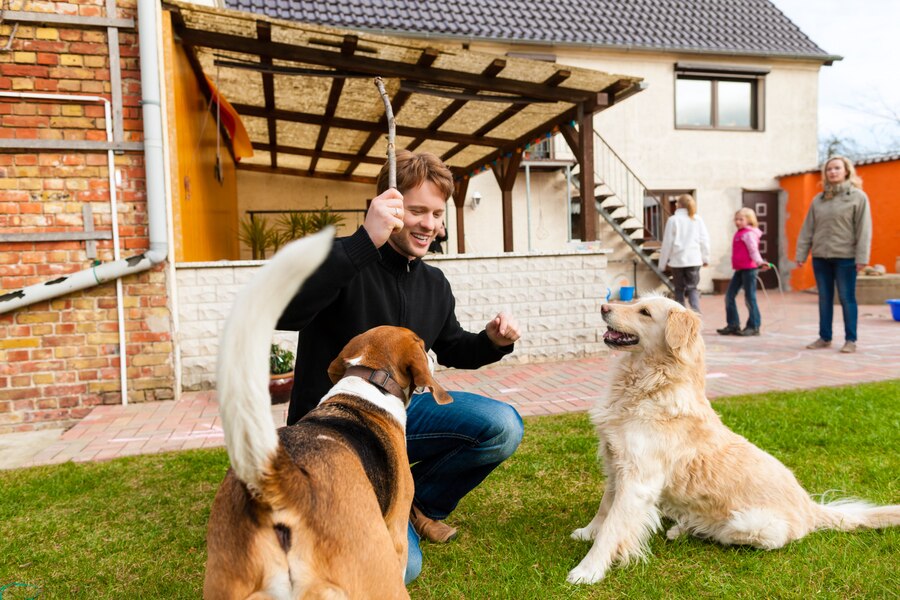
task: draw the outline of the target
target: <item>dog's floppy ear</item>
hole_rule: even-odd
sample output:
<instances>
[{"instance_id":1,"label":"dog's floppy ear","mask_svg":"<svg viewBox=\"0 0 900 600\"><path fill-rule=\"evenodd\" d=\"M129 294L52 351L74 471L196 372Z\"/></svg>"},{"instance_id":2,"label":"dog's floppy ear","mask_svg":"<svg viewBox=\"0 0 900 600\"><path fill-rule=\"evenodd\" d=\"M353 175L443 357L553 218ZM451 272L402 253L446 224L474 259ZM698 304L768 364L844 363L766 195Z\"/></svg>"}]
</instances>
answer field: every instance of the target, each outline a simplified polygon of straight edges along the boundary
<instances>
[{"instance_id":1,"label":"dog's floppy ear","mask_svg":"<svg viewBox=\"0 0 900 600\"><path fill-rule=\"evenodd\" d=\"M327 372L332 383L336 384L343 376L346 371L348 366L344 359L344 355L342 352L338 357L333 360L329 366Z\"/></svg>"},{"instance_id":2,"label":"dog's floppy ear","mask_svg":"<svg viewBox=\"0 0 900 600\"><path fill-rule=\"evenodd\" d=\"M409 371L414 388L428 388L432 393L437 403L442 405L450 403L453 401L451 396L434 380L431 370L430 362L428 356L423 349L418 354L417 359L413 360L409 366Z\"/></svg>"},{"instance_id":3,"label":"dog's floppy ear","mask_svg":"<svg viewBox=\"0 0 900 600\"><path fill-rule=\"evenodd\" d=\"M686 310L672 310L668 313L665 334L666 343L672 350L677 351L684 349L693 340L699 335L701 324L700 318L692 311Z\"/></svg>"}]
</instances>

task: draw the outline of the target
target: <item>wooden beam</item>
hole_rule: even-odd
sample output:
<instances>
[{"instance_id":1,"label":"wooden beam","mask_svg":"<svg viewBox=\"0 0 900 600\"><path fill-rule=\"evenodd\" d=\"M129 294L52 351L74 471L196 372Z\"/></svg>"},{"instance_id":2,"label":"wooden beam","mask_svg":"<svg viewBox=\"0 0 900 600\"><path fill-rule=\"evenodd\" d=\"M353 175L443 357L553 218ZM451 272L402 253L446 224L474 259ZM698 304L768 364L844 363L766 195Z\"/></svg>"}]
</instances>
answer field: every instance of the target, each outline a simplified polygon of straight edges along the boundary
<instances>
[{"instance_id":1,"label":"wooden beam","mask_svg":"<svg viewBox=\"0 0 900 600\"><path fill-rule=\"evenodd\" d=\"M597 212L595 204L594 151L594 139L593 114L587 111L579 111L578 120L579 129L578 133L580 152L577 156L580 166L580 194L582 202L581 207L581 219L578 229L581 241L593 241L597 239Z\"/></svg>"},{"instance_id":2,"label":"wooden beam","mask_svg":"<svg viewBox=\"0 0 900 600\"><path fill-rule=\"evenodd\" d=\"M483 137L449 132L432 132L419 128L396 125L396 135L408 137L426 136L432 139L472 145L478 145L499 148L509 145L512 141L507 139ZM316 125L321 125L325 123L325 118L321 115L282 110L266 111L265 107L237 103L233 103L233 107L242 115L258 117L266 117L271 116L279 120ZM331 127L360 131L383 133L377 122L372 122L356 119L334 117L329 122Z\"/></svg>"},{"instance_id":3,"label":"wooden beam","mask_svg":"<svg viewBox=\"0 0 900 600\"><path fill-rule=\"evenodd\" d=\"M460 168L461 173L470 174L492 163L500 158L511 149L524 149L524 146L539 136L543 135L554 128L575 118L577 112L574 107L563 113L556 118L539 125L521 136L503 148L498 149L481 159L474 161L468 165Z\"/></svg>"},{"instance_id":4,"label":"wooden beam","mask_svg":"<svg viewBox=\"0 0 900 600\"><path fill-rule=\"evenodd\" d=\"M498 115L476 130L475 135L485 135L495 128L523 110L525 105L514 104L510 106ZM571 76L571 71L564 70L560 70L551 75L544 83L544 85L552 86L556 86L567 79ZM464 145L459 145L445 152L441 158L445 162L460 151L464 149Z\"/></svg>"},{"instance_id":5,"label":"wooden beam","mask_svg":"<svg viewBox=\"0 0 900 600\"><path fill-rule=\"evenodd\" d=\"M436 131L465 105L467 101L461 100L453 100L426 128L427 131ZM501 58L496 58L482 72L483 77L493 78L506 67L507 61ZM407 148L412 151L428 138L424 137L420 137L413 140Z\"/></svg>"},{"instance_id":6,"label":"wooden beam","mask_svg":"<svg viewBox=\"0 0 900 600\"><path fill-rule=\"evenodd\" d=\"M386 118L384 115L379 119L378 124L380 131L371 132L367 138L359 148L358 153L363 156L367 155L369 151L375 143L382 135L386 134L387 128ZM395 115L399 114L401 110L411 95L411 93L403 91L399 91L391 101L392 109ZM428 66L432 64L440 54L437 50L429 47L424 50L417 61L417 65ZM352 161L344 173L350 175L359 166L359 161Z\"/></svg>"},{"instance_id":7,"label":"wooden beam","mask_svg":"<svg viewBox=\"0 0 900 600\"><path fill-rule=\"evenodd\" d=\"M362 156L355 154L321 150L317 152L313 149L279 145L273 147L268 144L259 142L253 142L252 147L256 150L285 154L311 157L316 156L325 159L330 159L342 161L355 161L359 163L382 165L385 161L376 157ZM346 174L349 176L353 173Z\"/></svg>"},{"instance_id":8,"label":"wooden beam","mask_svg":"<svg viewBox=\"0 0 900 600\"><path fill-rule=\"evenodd\" d=\"M236 169L243 171L289 175L291 176L354 182L370 184L374 185L376 182L376 177L362 176L352 176L348 177L337 173L327 173L319 171L310 176L306 170L282 167L272 168L265 165L238 163Z\"/></svg>"},{"instance_id":9,"label":"wooden beam","mask_svg":"<svg viewBox=\"0 0 900 600\"><path fill-rule=\"evenodd\" d=\"M342 78L337 78L332 80L328 98L326 104L324 113L325 123L320 127L318 137L315 146L316 152L320 152L323 148L327 137L330 126L329 124L335 113L346 80ZM349 34L344 36L340 51L343 56L352 56L357 48L359 39L356 35ZM319 158L317 154L312 157L308 171L311 176L314 172Z\"/></svg>"},{"instance_id":10,"label":"wooden beam","mask_svg":"<svg viewBox=\"0 0 900 600\"><path fill-rule=\"evenodd\" d=\"M563 88L505 78L493 78L460 71L423 66L363 55L345 56L333 51L276 42L265 44L256 39L216 32L199 30L184 26L179 29L178 34L186 44L214 49L245 53L311 64L323 65L354 72L442 84L502 93L530 96L544 100L571 103L589 100L593 95L591 91Z\"/></svg>"},{"instance_id":11,"label":"wooden beam","mask_svg":"<svg viewBox=\"0 0 900 600\"><path fill-rule=\"evenodd\" d=\"M512 192L522 158L522 150L515 152L510 156L499 159L496 165L492 165L492 169L501 191L504 248L504 252L513 252L513 223Z\"/></svg>"},{"instance_id":12,"label":"wooden beam","mask_svg":"<svg viewBox=\"0 0 900 600\"><path fill-rule=\"evenodd\" d=\"M274 86L274 75L270 72L261 72L263 88L263 94L265 106L267 110L275 110L276 104ZM271 42L271 23L264 21L257 21L257 38L264 42ZM267 118L267 135L269 142L269 146L273 148L277 148L277 121L273 118ZM273 64L271 57L259 56L260 64L270 68ZM274 168L278 168L277 153L271 151L270 156L270 165Z\"/></svg>"},{"instance_id":13,"label":"wooden beam","mask_svg":"<svg viewBox=\"0 0 900 600\"><path fill-rule=\"evenodd\" d=\"M568 122L558 126L561 134L567 143L572 152L576 157L580 155L580 142L577 129L570 124L572 123Z\"/></svg>"},{"instance_id":14,"label":"wooden beam","mask_svg":"<svg viewBox=\"0 0 900 600\"><path fill-rule=\"evenodd\" d=\"M464 209L469 181L469 177L464 177L454 180L454 190L453 195L455 207L456 221L457 252L461 254L465 253L465 228Z\"/></svg>"}]
</instances>

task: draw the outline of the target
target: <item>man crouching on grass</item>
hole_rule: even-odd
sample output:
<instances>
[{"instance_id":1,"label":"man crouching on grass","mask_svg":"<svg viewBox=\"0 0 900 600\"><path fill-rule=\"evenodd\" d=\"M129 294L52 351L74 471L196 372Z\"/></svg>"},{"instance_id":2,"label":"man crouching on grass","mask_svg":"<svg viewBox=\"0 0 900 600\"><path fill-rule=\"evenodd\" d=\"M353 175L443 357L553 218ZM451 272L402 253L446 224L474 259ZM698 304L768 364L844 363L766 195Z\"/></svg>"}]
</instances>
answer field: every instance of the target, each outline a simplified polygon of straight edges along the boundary
<instances>
[{"instance_id":1,"label":"man crouching on grass","mask_svg":"<svg viewBox=\"0 0 900 600\"><path fill-rule=\"evenodd\" d=\"M441 270L422 261L443 222L446 203L453 191L453 178L448 168L433 154L401 151L396 156L398 189L388 189L388 167L382 167L377 184L378 196L372 200L363 225L351 236L337 239L327 259L293 299L278 322L277 329L299 331L298 357L287 423L291 426L313 408L332 385L327 373L328 365L351 338L373 327L383 325L404 326L414 331L434 353L440 365L471 370L497 361L511 352L520 335L517 320L502 312L487 323L484 330L477 334L463 330L455 316L455 300L449 283ZM420 538L439 543L455 539L457 530L443 522L462 499L518 448L523 434L523 422L516 410L507 404L477 394L451 391L452 404L438 406L431 393L413 394L407 412L406 440L416 490L409 526L409 559L404 581L408 584L420 574L422 563Z\"/></svg>"}]
</instances>

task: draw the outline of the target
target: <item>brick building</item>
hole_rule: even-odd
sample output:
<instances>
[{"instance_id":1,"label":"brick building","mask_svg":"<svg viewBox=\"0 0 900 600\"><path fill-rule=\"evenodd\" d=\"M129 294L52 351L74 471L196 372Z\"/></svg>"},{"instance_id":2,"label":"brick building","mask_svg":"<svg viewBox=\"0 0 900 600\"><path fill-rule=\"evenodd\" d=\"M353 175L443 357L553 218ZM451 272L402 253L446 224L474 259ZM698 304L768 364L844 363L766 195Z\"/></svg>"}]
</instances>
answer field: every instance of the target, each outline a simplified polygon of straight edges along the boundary
<instances>
[{"instance_id":1,"label":"brick building","mask_svg":"<svg viewBox=\"0 0 900 600\"><path fill-rule=\"evenodd\" d=\"M75 2L40 2L23 11L5 10L0 35L5 50L0 50L0 306L16 300L15 291L115 261L114 238L118 238L121 257L138 255L149 248L141 107L141 93L135 0L79 0ZM66 425L83 417L97 404L122 402L118 284L111 281L0 314L0 433ZM128 401L172 398L174 377L165 272L160 266L121 279L121 322L127 357ZM113 232L111 184L115 189L117 232Z\"/></svg>"}]
</instances>

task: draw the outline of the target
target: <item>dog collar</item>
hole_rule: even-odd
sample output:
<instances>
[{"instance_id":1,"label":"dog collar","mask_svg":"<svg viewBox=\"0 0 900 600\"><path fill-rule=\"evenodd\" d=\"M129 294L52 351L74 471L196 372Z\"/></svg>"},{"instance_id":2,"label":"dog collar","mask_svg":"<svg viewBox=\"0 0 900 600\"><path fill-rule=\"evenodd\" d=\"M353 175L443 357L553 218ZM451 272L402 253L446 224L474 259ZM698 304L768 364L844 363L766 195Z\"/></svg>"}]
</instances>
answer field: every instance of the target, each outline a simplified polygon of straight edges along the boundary
<instances>
[{"instance_id":1,"label":"dog collar","mask_svg":"<svg viewBox=\"0 0 900 600\"><path fill-rule=\"evenodd\" d=\"M348 367L344 373L344 377L355 376L363 379L384 392L400 399L405 404L407 400L406 393L387 371L379 369L373 369L368 367L356 365Z\"/></svg>"}]
</instances>

